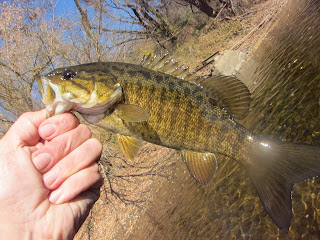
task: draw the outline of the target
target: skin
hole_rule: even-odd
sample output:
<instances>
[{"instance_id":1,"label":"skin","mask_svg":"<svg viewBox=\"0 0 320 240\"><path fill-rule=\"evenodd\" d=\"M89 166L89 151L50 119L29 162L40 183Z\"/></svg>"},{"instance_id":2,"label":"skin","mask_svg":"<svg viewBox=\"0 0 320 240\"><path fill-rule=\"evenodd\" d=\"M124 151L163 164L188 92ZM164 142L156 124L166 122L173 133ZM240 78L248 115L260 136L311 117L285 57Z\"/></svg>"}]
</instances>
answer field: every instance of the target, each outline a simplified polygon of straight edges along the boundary
<instances>
[{"instance_id":1,"label":"skin","mask_svg":"<svg viewBox=\"0 0 320 240\"><path fill-rule=\"evenodd\" d=\"M102 146L100 142L92 137L89 128L79 123L72 114L66 113L46 119L46 111L42 111L23 114L12 126L0 141L0 239L72 239L87 216L94 203L98 199L102 182L97 163L102 151ZM45 157L40 158L40 154Z\"/></svg>"}]
</instances>

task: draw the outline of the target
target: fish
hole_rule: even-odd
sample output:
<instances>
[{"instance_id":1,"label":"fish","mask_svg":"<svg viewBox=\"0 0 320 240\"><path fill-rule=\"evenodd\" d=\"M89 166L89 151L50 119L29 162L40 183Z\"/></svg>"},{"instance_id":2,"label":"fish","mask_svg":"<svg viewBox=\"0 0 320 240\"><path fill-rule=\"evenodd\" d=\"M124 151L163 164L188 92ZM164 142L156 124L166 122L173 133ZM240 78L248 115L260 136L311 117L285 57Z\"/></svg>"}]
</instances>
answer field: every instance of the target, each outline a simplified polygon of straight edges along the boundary
<instances>
[{"instance_id":1,"label":"fish","mask_svg":"<svg viewBox=\"0 0 320 240\"><path fill-rule=\"evenodd\" d=\"M187 67L181 66L166 54L164 57L148 55L140 64L134 64L119 62L97 62L59 68L36 78L49 116L55 115L72 110L77 112L88 122L112 132L116 133L121 150L126 158L133 161L137 155L143 141L178 150L191 175L202 185L209 185L218 167L215 154L221 154L240 163L252 182L265 209L275 224L284 232L288 232L292 216L292 203L291 194L293 185L320 175L320 147L316 146L271 140L254 134L237 122L248 114L251 98L250 92L243 82L232 76L224 76L198 77L191 73Z\"/></svg>"}]
</instances>

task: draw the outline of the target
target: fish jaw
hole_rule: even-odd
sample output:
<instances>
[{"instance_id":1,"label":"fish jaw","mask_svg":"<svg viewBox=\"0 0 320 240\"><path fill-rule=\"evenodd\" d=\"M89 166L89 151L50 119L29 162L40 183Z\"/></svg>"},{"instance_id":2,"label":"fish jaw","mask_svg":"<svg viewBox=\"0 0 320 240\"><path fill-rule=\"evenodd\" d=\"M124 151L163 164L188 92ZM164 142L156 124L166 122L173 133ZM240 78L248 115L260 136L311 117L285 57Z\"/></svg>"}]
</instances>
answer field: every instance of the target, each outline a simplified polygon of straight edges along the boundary
<instances>
[{"instance_id":1,"label":"fish jaw","mask_svg":"<svg viewBox=\"0 0 320 240\"><path fill-rule=\"evenodd\" d=\"M64 101L65 102L55 102L55 103L50 105L46 105L47 114L49 117L60 114L66 112L67 112L73 109L74 104L73 103Z\"/></svg>"},{"instance_id":2,"label":"fish jaw","mask_svg":"<svg viewBox=\"0 0 320 240\"><path fill-rule=\"evenodd\" d=\"M47 114L49 117L73 110L74 110L87 115L98 115L105 112L115 104L121 98L122 94L122 89L119 83L114 85L114 91L108 99L107 101L100 102L97 92L97 86L95 85L93 91L89 94L85 96L78 98L68 91L62 94L59 86L53 83L45 76L35 78L38 83L40 91L42 95L42 100L45 105L47 112Z\"/></svg>"},{"instance_id":3,"label":"fish jaw","mask_svg":"<svg viewBox=\"0 0 320 240\"><path fill-rule=\"evenodd\" d=\"M47 116L49 117L70 111L74 106L74 102L70 101L71 96L67 93L62 95L61 94L58 87L50 82L45 76L40 76L42 77L37 77L37 81L42 95L42 100L45 105L47 112Z\"/></svg>"}]
</instances>

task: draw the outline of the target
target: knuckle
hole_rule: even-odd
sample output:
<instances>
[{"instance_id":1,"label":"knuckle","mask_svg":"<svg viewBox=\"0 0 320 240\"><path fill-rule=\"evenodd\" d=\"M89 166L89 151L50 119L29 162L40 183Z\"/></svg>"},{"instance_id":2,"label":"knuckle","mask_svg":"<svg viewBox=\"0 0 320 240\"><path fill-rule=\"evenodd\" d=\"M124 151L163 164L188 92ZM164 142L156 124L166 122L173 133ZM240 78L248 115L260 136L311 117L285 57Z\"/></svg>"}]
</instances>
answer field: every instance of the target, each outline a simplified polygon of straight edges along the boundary
<instances>
[{"instance_id":1,"label":"knuckle","mask_svg":"<svg viewBox=\"0 0 320 240\"><path fill-rule=\"evenodd\" d=\"M93 156L95 161L98 161L99 160L102 153L103 148L103 144L102 146L101 142L94 138L92 138L88 140L89 146L92 151Z\"/></svg>"},{"instance_id":2,"label":"knuckle","mask_svg":"<svg viewBox=\"0 0 320 240\"><path fill-rule=\"evenodd\" d=\"M94 162L92 165L91 170L94 172L99 173L99 167L98 163Z\"/></svg>"},{"instance_id":3,"label":"knuckle","mask_svg":"<svg viewBox=\"0 0 320 240\"><path fill-rule=\"evenodd\" d=\"M80 131L82 136L87 139L91 138L92 134L90 128L87 126L83 124L80 124L78 127L79 131Z\"/></svg>"},{"instance_id":4,"label":"knuckle","mask_svg":"<svg viewBox=\"0 0 320 240\"><path fill-rule=\"evenodd\" d=\"M62 123L68 125L70 125L72 127L77 127L79 124L79 122L77 118L72 114L68 112L69 113L64 113L62 116Z\"/></svg>"},{"instance_id":5,"label":"knuckle","mask_svg":"<svg viewBox=\"0 0 320 240\"><path fill-rule=\"evenodd\" d=\"M97 149L100 154L102 152L103 146L101 142L97 139L96 138L92 138L90 139L95 148Z\"/></svg>"}]
</instances>

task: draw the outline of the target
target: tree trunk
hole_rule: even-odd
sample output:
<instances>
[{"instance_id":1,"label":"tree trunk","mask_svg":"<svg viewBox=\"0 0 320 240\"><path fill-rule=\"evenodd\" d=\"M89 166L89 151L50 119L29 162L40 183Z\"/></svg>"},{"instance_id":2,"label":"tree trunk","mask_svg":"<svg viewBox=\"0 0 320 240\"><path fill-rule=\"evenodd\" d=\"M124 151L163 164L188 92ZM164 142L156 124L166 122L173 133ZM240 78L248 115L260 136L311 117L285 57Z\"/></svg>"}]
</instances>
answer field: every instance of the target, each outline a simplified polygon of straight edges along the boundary
<instances>
[{"instance_id":1,"label":"tree trunk","mask_svg":"<svg viewBox=\"0 0 320 240\"><path fill-rule=\"evenodd\" d=\"M217 11L207 4L207 1L203 0L184 0L187 2L192 6L194 6L196 7L210 17L212 17L212 18L217 16L218 11Z\"/></svg>"}]
</instances>

